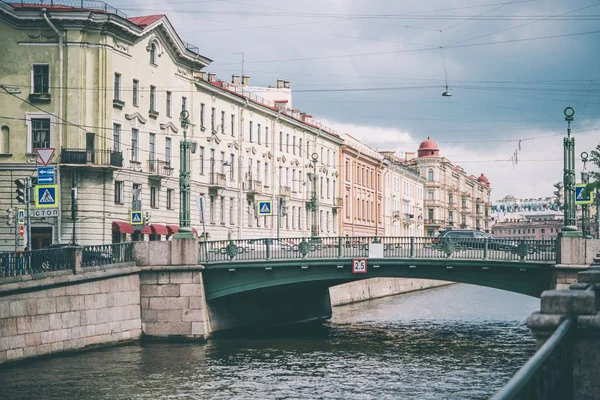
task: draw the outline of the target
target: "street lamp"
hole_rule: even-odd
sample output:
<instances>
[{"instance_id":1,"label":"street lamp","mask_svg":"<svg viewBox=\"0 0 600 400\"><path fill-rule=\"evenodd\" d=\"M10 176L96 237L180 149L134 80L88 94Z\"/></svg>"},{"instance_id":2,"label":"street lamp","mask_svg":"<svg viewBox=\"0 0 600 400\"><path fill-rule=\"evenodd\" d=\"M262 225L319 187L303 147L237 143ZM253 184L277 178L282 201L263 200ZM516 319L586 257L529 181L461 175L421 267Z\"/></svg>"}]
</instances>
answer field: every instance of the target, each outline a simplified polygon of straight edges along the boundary
<instances>
[{"instance_id":1,"label":"street lamp","mask_svg":"<svg viewBox=\"0 0 600 400\"><path fill-rule=\"evenodd\" d=\"M189 120L189 113L186 109L180 112L180 118L183 131L183 139L180 143L180 175L179 179L180 199L180 213L179 230L174 236L175 238L180 239L195 238L190 226L191 219L190 206L190 170L191 156L190 154L191 144L187 139L187 129L190 123Z\"/></svg>"},{"instance_id":2,"label":"street lamp","mask_svg":"<svg viewBox=\"0 0 600 400\"><path fill-rule=\"evenodd\" d=\"M582 237L581 231L578 233L575 197L575 185L576 181L575 172L575 139L571 135L571 123L574 119L575 110L571 106L564 109L565 120L568 122L567 135L564 139L564 173L563 177L564 187L564 219L563 226L560 234L564 237Z\"/></svg>"},{"instance_id":3,"label":"street lamp","mask_svg":"<svg viewBox=\"0 0 600 400\"><path fill-rule=\"evenodd\" d=\"M587 238L591 238L591 221L590 206L586 204L582 206L582 232L583 236ZM583 164L583 169L581 173L581 184L589 184L589 174L586 170L586 165L588 161L588 156L589 156L587 152L583 152L580 154Z\"/></svg>"}]
</instances>

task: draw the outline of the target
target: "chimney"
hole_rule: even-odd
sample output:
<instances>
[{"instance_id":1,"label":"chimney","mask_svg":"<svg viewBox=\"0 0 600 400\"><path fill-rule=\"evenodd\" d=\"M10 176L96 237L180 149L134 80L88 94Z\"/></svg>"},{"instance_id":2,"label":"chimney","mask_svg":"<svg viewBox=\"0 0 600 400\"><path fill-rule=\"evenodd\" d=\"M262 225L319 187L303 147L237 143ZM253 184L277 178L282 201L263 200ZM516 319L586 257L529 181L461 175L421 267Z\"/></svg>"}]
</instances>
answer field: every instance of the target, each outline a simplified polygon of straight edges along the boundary
<instances>
[{"instance_id":1,"label":"chimney","mask_svg":"<svg viewBox=\"0 0 600 400\"><path fill-rule=\"evenodd\" d=\"M283 83L283 88L288 89L290 88L290 82L286 80L284 80Z\"/></svg>"},{"instance_id":2,"label":"chimney","mask_svg":"<svg viewBox=\"0 0 600 400\"><path fill-rule=\"evenodd\" d=\"M415 152L405 152L405 161L408 161L406 162L413 160L415 157Z\"/></svg>"},{"instance_id":3,"label":"chimney","mask_svg":"<svg viewBox=\"0 0 600 400\"><path fill-rule=\"evenodd\" d=\"M200 71L198 77L198 78L202 80L206 80L206 72L204 71Z\"/></svg>"},{"instance_id":4,"label":"chimney","mask_svg":"<svg viewBox=\"0 0 600 400\"><path fill-rule=\"evenodd\" d=\"M284 112L286 109L287 104L287 100L275 100L274 102L276 107L280 112Z\"/></svg>"},{"instance_id":5,"label":"chimney","mask_svg":"<svg viewBox=\"0 0 600 400\"><path fill-rule=\"evenodd\" d=\"M212 83L216 82L216 74L214 73L208 73L208 81Z\"/></svg>"},{"instance_id":6,"label":"chimney","mask_svg":"<svg viewBox=\"0 0 600 400\"><path fill-rule=\"evenodd\" d=\"M240 84L240 77L241 76L233 74L235 75L232 75L232 84L236 85L234 86L239 86Z\"/></svg>"},{"instance_id":7,"label":"chimney","mask_svg":"<svg viewBox=\"0 0 600 400\"><path fill-rule=\"evenodd\" d=\"M276 88L281 89L284 87L284 81L281 79L277 79L277 83Z\"/></svg>"},{"instance_id":8,"label":"chimney","mask_svg":"<svg viewBox=\"0 0 600 400\"><path fill-rule=\"evenodd\" d=\"M240 78L242 79L241 82L243 87L249 86L250 76L244 75Z\"/></svg>"}]
</instances>

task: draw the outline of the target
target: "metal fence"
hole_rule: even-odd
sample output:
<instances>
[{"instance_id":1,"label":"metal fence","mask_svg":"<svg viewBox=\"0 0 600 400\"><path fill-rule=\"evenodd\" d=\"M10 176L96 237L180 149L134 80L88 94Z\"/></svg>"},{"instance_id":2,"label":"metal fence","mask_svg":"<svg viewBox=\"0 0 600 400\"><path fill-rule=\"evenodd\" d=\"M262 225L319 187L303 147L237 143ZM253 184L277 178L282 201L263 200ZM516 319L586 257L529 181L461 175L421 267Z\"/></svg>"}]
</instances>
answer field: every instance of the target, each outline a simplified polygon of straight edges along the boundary
<instances>
[{"instance_id":1,"label":"metal fence","mask_svg":"<svg viewBox=\"0 0 600 400\"><path fill-rule=\"evenodd\" d=\"M34 5L39 6L43 6L49 9L55 8L63 8L67 7L92 11L101 11L107 13L115 14L123 18L127 18L126 14L102 1L78 0L17 0L13 1L2 1L8 3L17 4L23 7Z\"/></svg>"},{"instance_id":2,"label":"metal fence","mask_svg":"<svg viewBox=\"0 0 600 400\"><path fill-rule=\"evenodd\" d=\"M331 237L309 238L284 238L280 239L270 238L235 240L209 241L200 244L199 263L213 263L239 261L317 258L341 258L368 257L371 245L375 243L383 244L383 258L464 259L472 259L510 261L531 261L554 262L556 258L556 242L552 240L513 240L485 238L471 238L443 239L431 237Z\"/></svg>"},{"instance_id":3,"label":"metal fence","mask_svg":"<svg viewBox=\"0 0 600 400\"><path fill-rule=\"evenodd\" d=\"M127 243L110 244L102 245L84 246L82 252L82 268L130 262L133 261L132 255L133 247L132 241Z\"/></svg>"},{"instance_id":4,"label":"metal fence","mask_svg":"<svg viewBox=\"0 0 600 400\"><path fill-rule=\"evenodd\" d=\"M61 247L63 248L37 250L21 252L6 252L2 253L0 277L11 277L44 272L73 269L72 258L73 247Z\"/></svg>"},{"instance_id":5,"label":"metal fence","mask_svg":"<svg viewBox=\"0 0 600 400\"><path fill-rule=\"evenodd\" d=\"M563 321L553 334L535 354L492 399L493 400L525 399L529 400L542 399L569 399L573 397L572 360L572 342L571 338L574 333L576 323L575 318L568 318Z\"/></svg>"}]
</instances>

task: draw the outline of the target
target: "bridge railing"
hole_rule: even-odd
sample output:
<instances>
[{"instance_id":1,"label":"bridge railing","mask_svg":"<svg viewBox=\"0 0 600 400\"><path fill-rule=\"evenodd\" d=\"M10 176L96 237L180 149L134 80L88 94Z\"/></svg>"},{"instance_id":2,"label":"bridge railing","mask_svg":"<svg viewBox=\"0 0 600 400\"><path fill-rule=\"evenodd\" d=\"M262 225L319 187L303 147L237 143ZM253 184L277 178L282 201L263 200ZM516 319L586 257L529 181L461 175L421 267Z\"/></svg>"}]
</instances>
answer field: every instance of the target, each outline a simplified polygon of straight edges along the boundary
<instances>
[{"instance_id":1,"label":"bridge railing","mask_svg":"<svg viewBox=\"0 0 600 400\"><path fill-rule=\"evenodd\" d=\"M133 242L126 242L128 243L108 244L102 245L84 246L82 250L82 267L86 267L106 265L129 262L133 261L132 255L133 249Z\"/></svg>"},{"instance_id":2,"label":"bridge railing","mask_svg":"<svg viewBox=\"0 0 600 400\"><path fill-rule=\"evenodd\" d=\"M287 238L278 239L270 238L211 241L201 243L199 262L204 263L315 258L347 258L368 257L370 247L374 244L382 244L384 258L408 258L441 259L447 258L516 261L531 261L554 262L556 258L556 242L552 240L517 240L481 238L453 238L449 239L430 237L345 237Z\"/></svg>"},{"instance_id":3,"label":"bridge railing","mask_svg":"<svg viewBox=\"0 0 600 400\"><path fill-rule=\"evenodd\" d=\"M572 336L575 329L575 317L564 319L552 335L534 355L491 400L534 399L568 399L573 397L573 374L571 354Z\"/></svg>"}]
</instances>

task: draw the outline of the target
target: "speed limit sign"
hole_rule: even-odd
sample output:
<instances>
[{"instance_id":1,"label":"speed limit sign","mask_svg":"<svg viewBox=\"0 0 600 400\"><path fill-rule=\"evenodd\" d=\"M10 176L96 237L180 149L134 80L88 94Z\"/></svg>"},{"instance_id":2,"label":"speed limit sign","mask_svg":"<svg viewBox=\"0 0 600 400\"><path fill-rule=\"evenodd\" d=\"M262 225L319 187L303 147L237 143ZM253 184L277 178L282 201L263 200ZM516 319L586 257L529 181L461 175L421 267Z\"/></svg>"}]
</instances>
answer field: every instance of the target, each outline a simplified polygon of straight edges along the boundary
<instances>
[{"instance_id":1,"label":"speed limit sign","mask_svg":"<svg viewBox=\"0 0 600 400\"><path fill-rule=\"evenodd\" d=\"M353 259L352 262L352 273L355 274L363 274L367 273L367 259Z\"/></svg>"}]
</instances>

